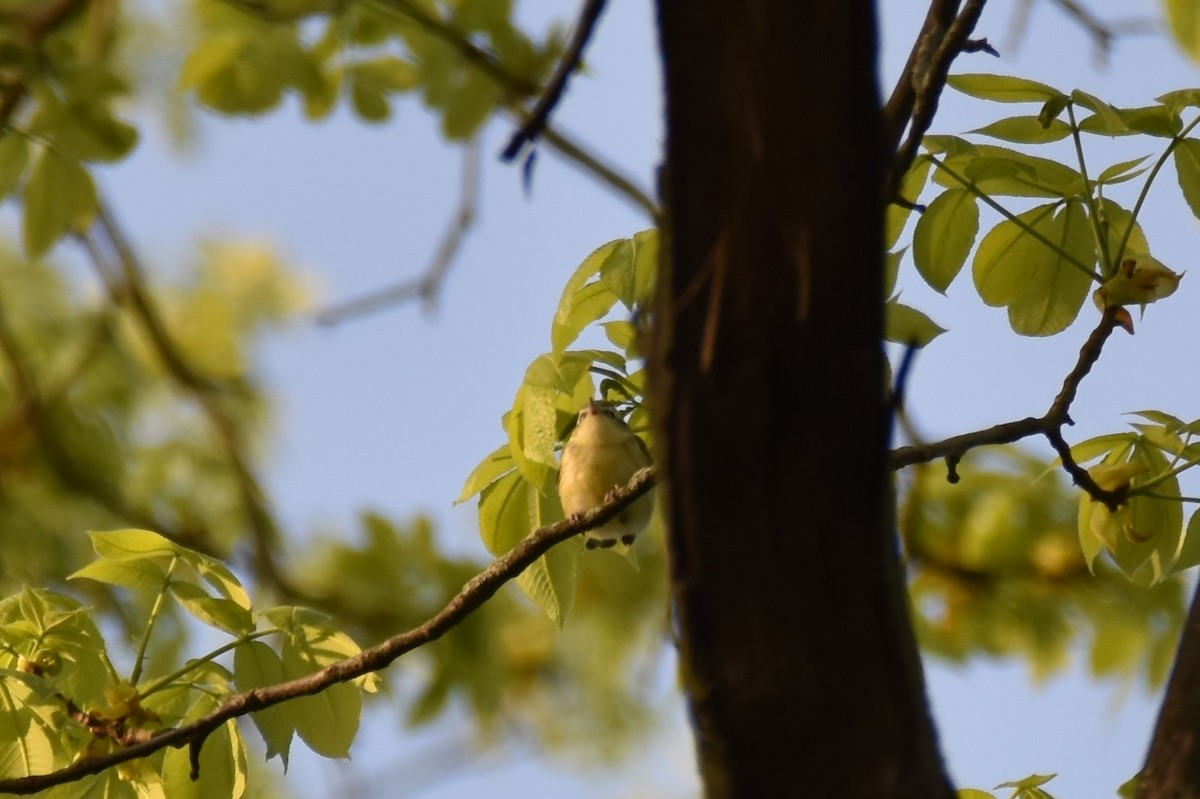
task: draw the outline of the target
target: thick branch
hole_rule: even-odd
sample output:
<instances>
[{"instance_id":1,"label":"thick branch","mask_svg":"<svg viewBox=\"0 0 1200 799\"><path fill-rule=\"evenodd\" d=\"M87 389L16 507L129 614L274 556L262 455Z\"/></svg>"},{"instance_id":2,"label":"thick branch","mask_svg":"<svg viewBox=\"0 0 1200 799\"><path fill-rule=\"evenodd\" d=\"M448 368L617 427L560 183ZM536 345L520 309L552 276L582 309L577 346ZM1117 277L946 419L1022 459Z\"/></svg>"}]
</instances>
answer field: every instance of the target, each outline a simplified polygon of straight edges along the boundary
<instances>
[{"instance_id":1,"label":"thick branch","mask_svg":"<svg viewBox=\"0 0 1200 799\"><path fill-rule=\"evenodd\" d=\"M1060 391L1044 415L998 424L988 428L952 437L930 444L911 445L898 448L891 452L891 467L895 469L944 457L950 469L951 479L956 479L955 467L968 450L983 446L1011 443L1035 435L1043 435L1058 453L1065 469L1071 476L1075 484L1081 487L1094 499L1114 510L1127 499L1127 490L1108 491L1098 486L1085 469L1073 460L1069 446L1061 434L1062 426L1073 424L1069 415L1070 407L1076 396L1080 384L1100 357L1104 344L1117 326L1121 307L1105 309L1098 323L1081 348L1075 365L1065 378Z\"/></svg>"},{"instance_id":2,"label":"thick branch","mask_svg":"<svg viewBox=\"0 0 1200 799\"><path fill-rule=\"evenodd\" d=\"M656 480L654 467L647 467L637 472L627 485L613 492L604 505L576 516L534 531L510 551L467 582L442 610L421 625L362 652L302 678L233 695L207 715L193 722L162 732L150 740L97 757L84 759L56 772L0 781L0 793L29 794L98 773L121 763L148 755L165 747L200 746L209 734L227 721L299 697L315 694L338 683L346 682L385 668L401 656L439 638L462 621L553 546L612 519L635 500L652 489Z\"/></svg>"},{"instance_id":3,"label":"thick branch","mask_svg":"<svg viewBox=\"0 0 1200 799\"><path fill-rule=\"evenodd\" d=\"M561 98L569 79L581 63L583 52L592 34L605 5L605 0L585 0L583 8L571 39L553 75L525 121L513 134L501 155L502 160L511 162L520 152L526 143L532 144L547 125L549 117Z\"/></svg>"}]
</instances>

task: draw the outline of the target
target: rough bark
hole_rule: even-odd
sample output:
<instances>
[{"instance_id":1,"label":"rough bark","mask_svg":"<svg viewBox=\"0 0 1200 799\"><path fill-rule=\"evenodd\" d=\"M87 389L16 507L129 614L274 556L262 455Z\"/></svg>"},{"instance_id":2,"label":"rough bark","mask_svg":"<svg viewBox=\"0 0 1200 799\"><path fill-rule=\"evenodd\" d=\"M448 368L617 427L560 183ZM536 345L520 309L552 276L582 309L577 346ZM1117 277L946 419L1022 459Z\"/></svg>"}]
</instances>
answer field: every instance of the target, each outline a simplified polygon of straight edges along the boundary
<instances>
[{"instance_id":1,"label":"rough bark","mask_svg":"<svg viewBox=\"0 0 1200 799\"><path fill-rule=\"evenodd\" d=\"M651 390L660 427L681 654L707 797L795 796L864 799L953 796L938 753L904 592L889 497L881 342L883 129L876 79L873 6L868 0L658 0L667 97L667 167L663 177L668 257L656 310Z\"/></svg>"},{"instance_id":2,"label":"rough bark","mask_svg":"<svg viewBox=\"0 0 1200 799\"><path fill-rule=\"evenodd\" d=\"M1200 584L1193 598L1172 672L1160 709L1149 751L1142 772L1137 795L1138 799L1200 799Z\"/></svg>"}]
</instances>

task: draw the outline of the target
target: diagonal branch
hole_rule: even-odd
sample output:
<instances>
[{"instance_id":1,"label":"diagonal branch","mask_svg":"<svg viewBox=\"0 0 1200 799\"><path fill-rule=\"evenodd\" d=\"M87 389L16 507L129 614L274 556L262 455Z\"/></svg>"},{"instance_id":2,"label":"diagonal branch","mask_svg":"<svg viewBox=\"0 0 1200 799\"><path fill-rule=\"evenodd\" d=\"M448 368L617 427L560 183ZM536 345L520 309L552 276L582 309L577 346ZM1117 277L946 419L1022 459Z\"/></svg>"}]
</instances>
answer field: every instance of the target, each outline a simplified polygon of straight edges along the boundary
<instances>
[{"instance_id":1,"label":"diagonal branch","mask_svg":"<svg viewBox=\"0 0 1200 799\"><path fill-rule=\"evenodd\" d=\"M953 61L963 50L988 50L987 45L970 45L969 38L984 8L986 0L966 0L960 13L954 16L955 0L934 0L924 27L897 86L884 110L888 118L889 134L897 142L907 123L908 136L896 152L885 189L885 200L890 201L913 161L925 134L932 122ZM947 17L954 18L947 26Z\"/></svg>"},{"instance_id":2,"label":"diagonal branch","mask_svg":"<svg viewBox=\"0 0 1200 799\"><path fill-rule=\"evenodd\" d=\"M579 66L586 46L605 5L605 0L585 0L583 8L571 39L545 90L530 111L528 117L513 134L501 155L502 161L511 162L527 143L532 144L541 133L548 123L549 116L560 100L569 79Z\"/></svg>"},{"instance_id":3,"label":"diagonal branch","mask_svg":"<svg viewBox=\"0 0 1200 799\"><path fill-rule=\"evenodd\" d=\"M96 774L121 763L148 755L163 748L189 746L195 770L200 748L209 734L228 721L298 697L316 694L329 687L381 670L403 655L440 637L460 623L489 599L506 583L512 580L555 545L585 531L602 525L655 486L656 476L653 466L636 473L627 485L615 490L602 506L534 531L511 550L468 581L444 608L421 625L314 673L298 679L233 695L204 717L157 734L151 739L98 757L82 759L61 770L45 774L0 780L0 793L29 794Z\"/></svg>"},{"instance_id":4,"label":"diagonal branch","mask_svg":"<svg viewBox=\"0 0 1200 799\"><path fill-rule=\"evenodd\" d=\"M411 0L372 0L372 5L413 22L432 35L453 47L465 60L491 79L507 96L503 107L519 120L529 118L529 112L523 101L541 94L542 88L537 83L510 71L493 56L448 22L429 14ZM648 192L614 166L588 150L562 131L547 123L541 137L552 149L590 174L615 192L646 212L651 219L658 220L659 208Z\"/></svg>"},{"instance_id":5,"label":"diagonal branch","mask_svg":"<svg viewBox=\"0 0 1200 799\"><path fill-rule=\"evenodd\" d=\"M1109 491L1098 486L1086 470L1075 461L1061 432L1062 426L1073 424L1069 412L1080 384L1100 357L1104 344L1119 324L1123 309L1119 307L1105 309L1098 323L1081 348L1076 363L1064 380L1060 391L1044 415L998 424L988 428L952 437L933 443L900 447L891 452L891 467L895 469L940 458L946 459L951 481L957 482L956 465L969 450L983 446L1010 443L1035 435L1043 435L1059 455L1064 467L1074 481L1094 499L1114 510L1126 500L1128 491L1121 489Z\"/></svg>"}]
</instances>

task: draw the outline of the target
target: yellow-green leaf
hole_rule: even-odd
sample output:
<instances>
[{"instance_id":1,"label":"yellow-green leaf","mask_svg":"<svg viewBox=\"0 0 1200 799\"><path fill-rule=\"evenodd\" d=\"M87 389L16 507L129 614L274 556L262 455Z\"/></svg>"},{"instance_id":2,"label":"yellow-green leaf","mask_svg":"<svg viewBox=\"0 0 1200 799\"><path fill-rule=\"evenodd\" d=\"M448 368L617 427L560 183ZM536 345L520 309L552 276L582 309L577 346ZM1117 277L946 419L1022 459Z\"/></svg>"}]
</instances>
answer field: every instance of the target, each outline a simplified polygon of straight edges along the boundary
<instances>
[{"instance_id":1,"label":"yellow-green leaf","mask_svg":"<svg viewBox=\"0 0 1200 799\"><path fill-rule=\"evenodd\" d=\"M893 300L885 304L885 340L909 346L923 347L945 331L921 311Z\"/></svg>"},{"instance_id":2,"label":"yellow-green leaf","mask_svg":"<svg viewBox=\"0 0 1200 799\"><path fill-rule=\"evenodd\" d=\"M1070 135L1071 131L1070 125L1058 119L1051 119L1045 124L1038 116L1024 115L1002 119L977 129L972 132L1016 143L1036 144L1058 141Z\"/></svg>"},{"instance_id":3,"label":"yellow-green leaf","mask_svg":"<svg viewBox=\"0 0 1200 799\"><path fill-rule=\"evenodd\" d=\"M912 247L914 261L919 273L932 288L943 294L961 269L977 235L979 223L979 214L974 195L965 189L950 189L935 198L919 218L915 229Z\"/></svg>"},{"instance_id":4,"label":"yellow-green leaf","mask_svg":"<svg viewBox=\"0 0 1200 799\"><path fill-rule=\"evenodd\" d=\"M991 74L958 74L947 77L947 84L956 90L977 98L1007 103L1024 102L1043 102L1064 95L1060 91L1040 82L1017 77Z\"/></svg>"},{"instance_id":5,"label":"yellow-green leaf","mask_svg":"<svg viewBox=\"0 0 1200 799\"><path fill-rule=\"evenodd\" d=\"M23 231L26 251L32 259L42 256L69 230L83 231L90 225L97 208L97 198L94 184L86 169L77 161L46 147L37 159L25 188L25 207Z\"/></svg>"},{"instance_id":6,"label":"yellow-green leaf","mask_svg":"<svg viewBox=\"0 0 1200 799\"><path fill-rule=\"evenodd\" d=\"M1188 137L1180 141L1173 155L1179 184L1186 202L1195 217L1200 218L1200 140Z\"/></svg>"}]
</instances>

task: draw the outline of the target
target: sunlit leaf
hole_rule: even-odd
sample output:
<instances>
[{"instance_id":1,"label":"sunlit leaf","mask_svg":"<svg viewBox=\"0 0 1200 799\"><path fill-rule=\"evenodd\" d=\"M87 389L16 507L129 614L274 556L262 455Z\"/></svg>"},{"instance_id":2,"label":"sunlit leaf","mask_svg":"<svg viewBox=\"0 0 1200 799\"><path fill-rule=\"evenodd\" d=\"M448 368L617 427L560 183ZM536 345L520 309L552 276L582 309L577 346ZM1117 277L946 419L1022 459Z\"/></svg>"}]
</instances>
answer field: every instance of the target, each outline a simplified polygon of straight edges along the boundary
<instances>
[{"instance_id":1,"label":"sunlit leaf","mask_svg":"<svg viewBox=\"0 0 1200 799\"><path fill-rule=\"evenodd\" d=\"M921 311L893 300L885 304L885 339L892 342L917 347L923 347L946 330L935 323Z\"/></svg>"},{"instance_id":2,"label":"sunlit leaf","mask_svg":"<svg viewBox=\"0 0 1200 799\"><path fill-rule=\"evenodd\" d=\"M950 189L935 198L918 220L914 233L912 248L914 261L919 273L932 288L943 294L961 269L974 243L979 225L979 213L974 194L964 189Z\"/></svg>"},{"instance_id":3,"label":"sunlit leaf","mask_svg":"<svg viewBox=\"0 0 1200 799\"><path fill-rule=\"evenodd\" d=\"M1070 135L1071 131L1070 125L1058 119L1052 119L1046 124L1037 116L1017 116L998 120L972 132L1016 143L1036 144L1058 141Z\"/></svg>"},{"instance_id":4,"label":"sunlit leaf","mask_svg":"<svg viewBox=\"0 0 1200 799\"><path fill-rule=\"evenodd\" d=\"M947 77L947 85L961 92L977 98L1007 103L1020 102L1043 102L1063 95L1063 93L1043 83L1023 78L991 74L958 74Z\"/></svg>"}]
</instances>

